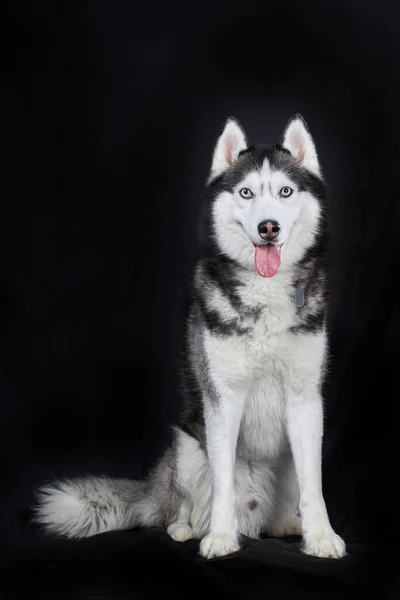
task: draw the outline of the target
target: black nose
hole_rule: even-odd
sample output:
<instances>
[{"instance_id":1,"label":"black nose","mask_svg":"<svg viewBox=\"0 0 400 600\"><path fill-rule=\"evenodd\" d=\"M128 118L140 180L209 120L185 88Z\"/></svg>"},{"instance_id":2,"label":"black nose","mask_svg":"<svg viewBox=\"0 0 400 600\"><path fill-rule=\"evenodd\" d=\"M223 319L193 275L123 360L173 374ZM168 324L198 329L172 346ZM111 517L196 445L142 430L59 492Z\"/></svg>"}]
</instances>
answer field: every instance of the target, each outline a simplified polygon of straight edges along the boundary
<instances>
[{"instance_id":1,"label":"black nose","mask_svg":"<svg viewBox=\"0 0 400 600\"><path fill-rule=\"evenodd\" d=\"M258 225L258 231L261 238L267 240L274 240L279 236L280 226L277 221L272 220L268 220L263 222Z\"/></svg>"}]
</instances>

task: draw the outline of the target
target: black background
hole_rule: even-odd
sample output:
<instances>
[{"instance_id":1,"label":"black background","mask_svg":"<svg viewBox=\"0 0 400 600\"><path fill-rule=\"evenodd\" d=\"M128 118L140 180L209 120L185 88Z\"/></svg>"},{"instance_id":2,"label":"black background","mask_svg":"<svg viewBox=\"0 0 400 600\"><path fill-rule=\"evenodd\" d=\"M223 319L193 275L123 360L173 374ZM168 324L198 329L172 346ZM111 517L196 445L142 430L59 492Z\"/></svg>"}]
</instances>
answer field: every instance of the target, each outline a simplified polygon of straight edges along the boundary
<instances>
[{"instance_id":1,"label":"black background","mask_svg":"<svg viewBox=\"0 0 400 600\"><path fill-rule=\"evenodd\" d=\"M400 310L397 280L400 267L399 149L400 53L398 34L400 10L393 1L242 2L217 0L140 2L59 1L2 3L3 54L1 96L1 267L0 542L2 571L0 597L30 598L93 598L186 597L217 594L233 598L275 598L396 597L394 576L398 570L399 499L398 485L398 389ZM174 544L162 530L111 533L77 543L46 538L29 523L35 488L57 477L104 473L112 476L143 477L168 443L168 428L179 415L177 363L181 347L184 299L193 262L198 212L214 144L228 115L240 120L251 142L277 142L289 117L302 112L314 136L330 191L333 236L331 270L331 367L326 389L326 430L324 448L324 490L333 525L349 544L350 557L338 562L301 556L295 542L268 540L247 543L237 557L207 563L197 556L198 543Z\"/></svg>"}]
</instances>

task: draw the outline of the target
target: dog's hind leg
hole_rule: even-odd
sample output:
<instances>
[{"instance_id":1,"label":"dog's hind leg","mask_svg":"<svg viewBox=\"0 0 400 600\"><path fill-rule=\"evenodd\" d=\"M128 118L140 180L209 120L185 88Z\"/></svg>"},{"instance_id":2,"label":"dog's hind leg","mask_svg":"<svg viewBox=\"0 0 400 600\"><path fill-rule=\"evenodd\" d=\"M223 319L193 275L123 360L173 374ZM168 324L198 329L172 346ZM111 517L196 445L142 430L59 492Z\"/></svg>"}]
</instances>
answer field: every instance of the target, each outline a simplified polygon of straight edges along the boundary
<instances>
[{"instance_id":1,"label":"dog's hind leg","mask_svg":"<svg viewBox=\"0 0 400 600\"><path fill-rule=\"evenodd\" d=\"M176 541L183 542L194 537L193 535L193 531L190 525L190 520L193 508L193 502L188 498L183 498L179 510L177 517L167 528L168 534Z\"/></svg>"},{"instance_id":2,"label":"dog's hind leg","mask_svg":"<svg viewBox=\"0 0 400 600\"><path fill-rule=\"evenodd\" d=\"M169 521L167 531L175 541L184 541L191 538L202 538L209 529L211 496L211 475L208 460L205 452L196 439L181 430L177 430L176 463L174 471L174 477L179 496L178 508Z\"/></svg>"},{"instance_id":3,"label":"dog's hind leg","mask_svg":"<svg viewBox=\"0 0 400 600\"><path fill-rule=\"evenodd\" d=\"M281 459L276 471L274 509L270 524L268 528L268 534L272 537L300 536L302 533L301 519L298 512L299 502L299 487L292 454L289 454Z\"/></svg>"}]
</instances>

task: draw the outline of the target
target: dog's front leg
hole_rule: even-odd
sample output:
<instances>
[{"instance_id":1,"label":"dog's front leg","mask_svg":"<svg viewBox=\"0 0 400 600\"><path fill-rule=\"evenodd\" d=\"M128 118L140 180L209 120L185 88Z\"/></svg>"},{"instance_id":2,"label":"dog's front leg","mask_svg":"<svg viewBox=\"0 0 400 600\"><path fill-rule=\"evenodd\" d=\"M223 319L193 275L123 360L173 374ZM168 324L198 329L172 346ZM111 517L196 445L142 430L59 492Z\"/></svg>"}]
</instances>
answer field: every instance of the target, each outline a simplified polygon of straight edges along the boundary
<instances>
[{"instance_id":1,"label":"dog's front leg","mask_svg":"<svg viewBox=\"0 0 400 600\"><path fill-rule=\"evenodd\" d=\"M215 397L206 399L204 408L206 429L207 449L212 476L212 501L210 531L203 539L200 546L200 552L204 557L209 558L226 555L239 550L237 524L235 490L235 476L236 450L238 435L243 408L243 399L229 389L220 387Z\"/></svg>"},{"instance_id":2,"label":"dog's front leg","mask_svg":"<svg viewBox=\"0 0 400 600\"><path fill-rule=\"evenodd\" d=\"M343 541L333 530L330 524L322 491L321 457L323 428L323 414L322 399L316 387L306 389L300 394L289 396L287 410L288 431L296 468L300 491L300 512L302 519L303 540L305 553L320 557L341 558L345 553L345 545Z\"/></svg>"}]
</instances>

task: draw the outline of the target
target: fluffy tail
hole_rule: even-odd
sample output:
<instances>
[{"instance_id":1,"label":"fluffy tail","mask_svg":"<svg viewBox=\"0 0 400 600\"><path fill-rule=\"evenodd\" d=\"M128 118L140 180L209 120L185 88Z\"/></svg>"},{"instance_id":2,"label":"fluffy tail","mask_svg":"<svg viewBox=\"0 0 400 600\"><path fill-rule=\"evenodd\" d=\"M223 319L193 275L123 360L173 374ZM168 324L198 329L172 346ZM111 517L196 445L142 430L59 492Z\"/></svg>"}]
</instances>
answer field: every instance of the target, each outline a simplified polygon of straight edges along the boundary
<instances>
[{"instance_id":1,"label":"fluffy tail","mask_svg":"<svg viewBox=\"0 0 400 600\"><path fill-rule=\"evenodd\" d=\"M156 496L153 486L146 481L133 481L125 479L111 479L104 477L88 477L72 480L68 480L44 487L39 492L39 503L35 511L35 521L43 526L47 532L73 538L88 537L109 531L127 529L137 526L151 526L162 525L165 517L165 511Z\"/></svg>"}]
</instances>

